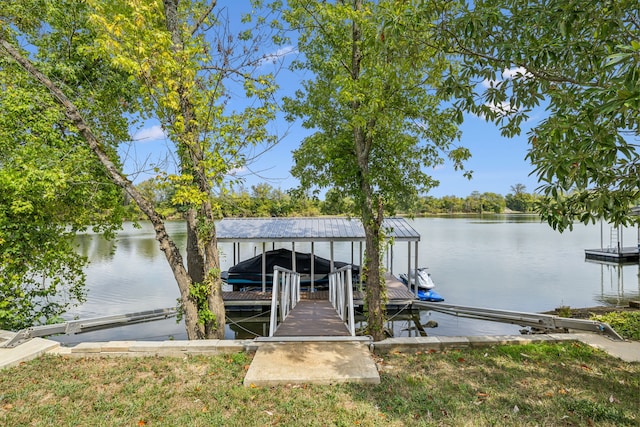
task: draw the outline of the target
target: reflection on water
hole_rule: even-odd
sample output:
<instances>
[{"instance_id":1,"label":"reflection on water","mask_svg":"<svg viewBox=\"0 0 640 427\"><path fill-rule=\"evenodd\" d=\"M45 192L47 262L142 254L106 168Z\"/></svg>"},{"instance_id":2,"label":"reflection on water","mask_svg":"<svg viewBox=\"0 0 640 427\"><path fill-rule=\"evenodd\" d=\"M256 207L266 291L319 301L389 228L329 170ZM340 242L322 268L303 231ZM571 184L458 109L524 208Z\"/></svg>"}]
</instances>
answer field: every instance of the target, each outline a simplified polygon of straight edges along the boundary
<instances>
[{"instance_id":1,"label":"reflection on water","mask_svg":"<svg viewBox=\"0 0 640 427\"><path fill-rule=\"evenodd\" d=\"M573 231L560 234L530 215L486 215L482 217L424 218L412 220L412 224L421 235L418 254L420 266L429 268L438 290L450 304L534 312L548 311L560 306L587 307L606 304L626 306L628 299L637 299L640 294L640 267L636 265L610 265L584 261L584 248L599 246L600 226L576 225ZM150 225L144 224L138 229L127 223L114 244L90 233L77 236L78 251L89 258L90 264L87 270L88 301L68 314L68 318L88 318L175 306L179 293L163 253L159 249ZM519 326L456 317L440 313L421 311L418 318L405 312L394 316L387 326L397 336L419 336L423 330L429 335L469 335L518 333ZM183 326L172 319L59 338L64 342L134 339L158 340L187 338ZM226 332L226 338L250 338L268 333L268 313L244 312L230 314ZM394 260L392 272L397 275L407 271L408 244L398 243L393 250ZM359 264L359 244L354 244L355 257L351 260L352 248L351 243L335 243L335 259ZM180 247L184 248L186 236L183 222L169 222L167 231ZM233 244L221 244L221 268L228 269L234 262ZM246 259L262 251L262 244L242 244L235 259ZM324 258L330 257L330 244L316 243L313 251ZM629 228L625 241L635 241L638 230ZM296 251L311 252L311 244L296 244ZM438 328L423 328L429 320L437 322ZM274 247L291 247L290 244L278 244ZM357 326L363 327L362 319Z\"/></svg>"},{"instance_id":2,"label":"reflection on water","mask_svg":"<svg viewBox=\"0 0 640 427\"><path fill-rule=\"evenodd\" d=\"M600 268L600 273L601 287L599 295L595 295L595 299L604 305L615 306L626 306L630 300L638 300L640 297L640 263L636 265L625 265L606 263L597 263ZM635 282L638 285L634 288L632 284ZM624 277L626 275L631 277Z\"/></svg>"},{"instance_id":3,"label":"reflection on water","mask_svg":"<svg viewBox=\"0 0 640 427\"><path fill-rule=\"evenodd\" d=\"M77 247L77 251L83 256L87 257L92 262L108 261L112 259L115 252L116 246L115 242L109 241L92 234L80 234L76 236L75 242Z\"/></svg>"},{"instance_id":4,"label":"reflection on water","mask_svg":"<svg viewBox=\"0 0 640 427\"><path fill-rule=\"evenodd\" d=\"M108 262L113 261L117 250L119 255L125 256L131 256L142 261L146 259L153 260L158 257L163 257L163 255L158 249L158 242L154 239L153 231L150 226L144 226L140 229L133 228L131 224L127 224L122 232L119 233L115 241L109 241L96 234L80 234L76 236L76 243L79 253L87 257L90 262ZM173 224L172 228L174 232L171 236L179 247L183 248L186 238L186 234L178 230Z\"/></svg>"}]
</instances>

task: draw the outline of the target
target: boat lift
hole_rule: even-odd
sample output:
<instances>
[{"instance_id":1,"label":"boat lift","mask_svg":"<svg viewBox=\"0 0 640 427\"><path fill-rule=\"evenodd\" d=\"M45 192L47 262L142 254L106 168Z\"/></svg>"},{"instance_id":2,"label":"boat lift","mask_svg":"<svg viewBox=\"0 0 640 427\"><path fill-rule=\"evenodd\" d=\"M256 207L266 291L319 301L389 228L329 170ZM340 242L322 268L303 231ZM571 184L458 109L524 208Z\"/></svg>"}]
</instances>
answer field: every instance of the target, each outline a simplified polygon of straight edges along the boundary
<instances>
[{"instance_id":1,"label":"boat lift","mask_svg":"<svg viewBox=\"0 0 640 427\"><path fill-rule=\"evenodd\" d=\"M537 330L556 331L563 331L571 329L601 333L617 341L625 341L608 323L590 320L566 318L552 315L473 307L421 301L415 300L412 304L413 308L426 309L456 316L484 320L494 321L530 327ZM177 313L177 307L166 308L132 313L76 320L50 325L34 326L20 330L8 341L0 342L0 348L13 348L32 338L61 334L74 334L115 327L175 317Z\"/></svg>"},{"instance_id":2,"label":"boat lift","mask_svg":"<svg viewBox=\"0 0 640 427\"><path fill-rule=\"evenodd\" d=\"M418 301L412 302L415 308L427 309L451 315L476 319L494 321L513 324L530 327L535 330L558 331L563 331L570 329L602 333L617 341L624 341L624 338L619 335L611 326L606 323L592 320L567 318L553 315L492 309L437 303Z\"/></svg>"},{"instance_id":3,"label":"boat lift","mask_svg":"<svg viewBox=\"0 0 640 427\"><path fill-rule=\"evenodd\" d=\"M41 337L59 334L74 334L115 327L175 317L177 314L177 307L166 308L123 314L76 320L55 324L29 327L18 331L14 337L4 343L0 343L0 348L13 348L32 338Z\"/></svg>"}]
</instances>

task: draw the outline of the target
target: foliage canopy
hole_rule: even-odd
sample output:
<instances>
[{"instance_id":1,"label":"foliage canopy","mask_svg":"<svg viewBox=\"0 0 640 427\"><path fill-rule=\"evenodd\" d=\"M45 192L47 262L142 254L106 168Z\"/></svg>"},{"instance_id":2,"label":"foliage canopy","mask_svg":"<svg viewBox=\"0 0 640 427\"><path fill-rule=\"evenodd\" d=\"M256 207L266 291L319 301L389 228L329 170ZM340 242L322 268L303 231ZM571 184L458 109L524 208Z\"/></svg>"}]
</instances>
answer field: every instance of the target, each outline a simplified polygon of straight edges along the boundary
<instances>
[{"instance_id":1,"label":"foliage canopy","mask_svg":"<svg viewBox=\"0 0 640 427\"><path fill-rule=\"evenodd\" d=\"M122 193L109 179L99 162L91 156L78 131L65 117L63 109L51 99L49 93L24 74L15 62L0 56L0 138L0 329L17 329L40 323L54 321L70 307L84 299L84 267L87 260L75 251L73 240L76 233L90 227L110 235L118 228L123 216ZM92 38L92 32L78 30L86 15L83 7L74 2L63 1L58 8L48 8L44 2L27 5L22 2L6 2L0 15L0 34L18 44L18 33L23 44L31 51L34 62L39 64L62 86L74 88L79 108L92 118L91 124L101 136L106 150L112 152L119 141L128 135L127 121L113 113L121 110L131 86L123 76L98 60L84 57L76 48Z\"/></svg>"},{"instance_id":2,"label":"foliage canopy","mask_svg":"<svg viewBox=\"0 0 640 427\"><path fill-rule=\"evenodd\" d=\"M415 196L437 184L423 169L441 164L448 155L459 169L470 154L467 150L452 143L459 136L457 125L461 119L453 109L443 108L442 97L435 91L451 65L443 51L414 44L405 34L418 32L433 33L433 22L438 19L436 6L423 8L417 13L411 13L415 6L389 2L342 2L329 4L306 1L292 1L286 19L301 31L297 46L305 58L295 66L313 71L315 79L302 82L302 88L294 99L285 99L285 106L290 118L301 117L303 126L317 131L308 137L294 153L295 164L293 172L304 188L323 187L338 189L351 197L362 196L359 180L363 179L384 202L386 210L393 211L398 202ZM362 129L366 145L361 153L354 145L354 129ZM357 40L352 36L354 25L358 28ZM352 54L357 45L357 58Z\"/></svg>"},{"instance_id":3,"label":"foliage canopy","mask_svg":"<svg viewBox=\"0 0 640 427\"><path fill-rule=\"evenodd\" d=\"M243 149L258 143L273 141L265 126L274 115L272 94L275 89L271 75L260 75L261 45L266 33L250 33L250 15L243 18L245 27L239 36L229 33L227 24L228 16L214 13L217 2L173 0L141 2L133 0L102 1L98 0L57 2L46 0L30 3L10 0L0 15L0 57L23 81L28 82L59 112L62 131L77 146L76 168L85 172L91 183L104 182L112 197L110 215L121 211L122 188L153 224L157 239L173 272L181 295L180 302L189 338L224 337L224 308L221 295L219 263L215 230L216 208L212 203L213 189L222 184L228 171L245 163ZM140 118L157 120L175 146L177 171L157 169L158 178L173 184L172 202L181 205L187 225L186 264L180 251L166 231L164 221L149 193L139 191L122 172L116 148L121 141L127 141L130 122ZM51 126L49 122L28 125L21 143L26 146L33 141L45 148L34 126ZM114 217L112 222L99 216L101 206L91 203L96 223L109 231L121 218ZM228 104L237 93L229 87L242 89L243 99L232 112ZM39 162L56 152L31 150L33 164ZM83 261L76 257L68 260L79 273ZM61 182L73 181L75 176L57 171ZM26 196L17 188L14 198L24 200ZM29 104L29 98L19 96L19 105ZM10 75L6 74L1 84L11 85ZM71 212L83 203L73 199ZM72 256L69 245L60 256ZM47 179L47 174L35 173L33 177ZM48 209L46 198L38 209ZM24 41L30 42L25 50L19 48ZM83 277L79 274L75 284L80 285ZM59 218L58 224L65 224L65 218ZM57 196L59 187L50 191ZM88 215L78 217L87 221Z\"/></svg>"},{"instance_id":4,"label":"foliage canopy","mask_svg":"<svg viewBox=\"0 0 640 427\"><path fill-rule=\"evenodd\" d=\"M603 217L615 224L627 224L635 220L629 214L629 208L640 200L640 154L637 149L640 126L640 27L638 2L631 0L587 2L559 0L533 2L522 0L480 0L447 20L444 42L464 60L462 80L448 80L448 90L459 99L458 107L499 123L503 134L510 136L517 134L533 108L546 104L547 116L528 133L530 146L528 157L541 184L539 191L545 196L539 206L542 215L553 227L562 231L578 220L586 223ZM470 85L465 82L483 80L486 85Z\"/></svg>"},{"instance_id":5,"label":"foliage canopy","mask_svg":"<svg viewBox=\"0 0 640 427\"><path fill-rule=\"evenodd\" d=\"M453 7L453 3L427 2L416 4L392 1L362 1L318 2L306 0L291 0L285 16L286 21L299 31L298 48L305 58L295 65L312 71L314 78L303 82L294 99L285 99L285 109L291 118L300 117L304 127L315 130L294 153L295 166L291 172L300 180L302 188L323 187L334 188L354 199L354 214L362 220L366 236L366 303L368 311L368 331L376 340L383 339L385 283L380 261L385 230L381 228L384 212L394 212L400 202L405 203L437 183L423 170L440 164L447 155L459 169L469 153L466 149L453 146L461 116L453 109L443 107L446 96L438 89L445 76L453 67L444 50L414 42L407 34L421 34L425 37L433 36L442 9Z\"/></svg>"}]
</instances>

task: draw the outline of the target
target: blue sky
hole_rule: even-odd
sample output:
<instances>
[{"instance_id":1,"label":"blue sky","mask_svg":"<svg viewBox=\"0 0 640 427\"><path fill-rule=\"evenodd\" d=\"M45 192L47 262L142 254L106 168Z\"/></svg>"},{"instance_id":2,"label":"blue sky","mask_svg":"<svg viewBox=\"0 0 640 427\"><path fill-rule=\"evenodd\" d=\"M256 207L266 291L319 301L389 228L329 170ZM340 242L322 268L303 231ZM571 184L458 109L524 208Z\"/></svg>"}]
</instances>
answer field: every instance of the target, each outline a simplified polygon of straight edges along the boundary
<instances>
[{"instance_id":1,"label":"blue sky","mask_svg":"<svg viewBox=\"0 0 640 427\"><path fill-rule=\"evenodd\" d=\"M430 191L429 195L436 197L451 195L466 197L474 191L491 192L507 195L515 184L524 184L528 192L533 192L538 186L535 176L528 176L533 168L525 159L528 147L526 134L510 139L502 137L497 127L476 116L466 115L462 129L462 136L459 144L471 149L472 156L466 164L466 169L473 171L473 178L469 180L463 176L462 172L454 170L452 165L448 163L426 172L440 181L440 185ZM260 175L246 175L247 188L257 183L266 181L276 188L286 189L296 186L297 182L289 173L293 162L291 153L309 132L296 123L282 142L262 157L258 163L250 167Z\"/></svg>"},{"instance_id":2,"label":"blue sky","mask_svg":"<svg viewBox=\"0 0 640 427\"><path fill-rule=\"evenodd\" d=\"M467 196L474 191L485 192L492 192L505 195L511 192L511 187L517 184L524 184L528 192L533 192L538 186L535 176L529 176L533 168L525 158L528 148L527 137L524 131L521 135L513 138L502 137L497 126L478 117L466 114L464 123L461 127L462 133L460 144L470 149L472 156L466 164L466 168L473 171L473 178L469 180L463 177L461 173L453 170L450 164L432 172L432 176L440 181L440 186L432 190L429 194L438 197L446 195ZM540 120L534 117L530 121Z\"/></svg>"},{"instance_id":3,"label":"blue sky","mask_svg":"<svg viewBox=\"0 0 640 427\"><path fill-rule=\"evenodd\" d=\"M474 191L495 193L507 195L515 184L524 184L528 192L533 192L538 186L535 176L530 176L533 167L525 160L528 147L526 134L511 138L502 137L497 127L476 116L466 115L462 129L462 136L459 144L471 149L472 157L466 162L466 169L473 171L473 178L469 180L463 177L461 171L455 171L449 163L427 171L431 176L440 181L440 185L430 191L429 195L436 197L451 195L466 197ZM245 187L249 189L252 185L265 182L276 188L284 190L297 186L297 180L289 174L293 163L292 153L309 132L301 127L299 123L294 123L288 131L287 135L273 148L263 155L246 170L239 173L245 180ZM148 123L133 135L135 140L132 146L138 159L144 159L148 156L154 162L164 157L170 142L167 141L158 125ZM284 130L289 124L280 122L277 127ZM129 163L131 170L135 168L133 163Z\"/></svg>"},{"instance_id":4,"label":"blue sky","mask_svg":"<svg viewBox=\"0 0 640 427\"><path fill-rule=\"evenodd\" d=\"M466 114L464 123L461 128L462 134L459 144L470 149L472 156L466 164L466 170L473 170L473 179L467 180L460 171L455 171L450 163L425 171L440 182L440 186L430 190L429 195L436 197L451 195L465 197L476 191L483 192L492 192L505 195L511 192L511 187L517 184L525 184L527 192L533 192L538 186L535 176L530 176L533 167L525 160L528 147L525 128L522 135L512 138L506 138L501 136L497 127L481 118ZM265 182L276 188L286 190L297 186L297 180L291 176L290 171L293 162L292 153L310 132L302 127L299 121L290 125L281 118L272 125L273 132L281 137L280 142L238 175L244 177L246 189L250 189L252 185ZM158 124L154 122L146 122L144 126L133 133L133 143L128 147L130 155L135 154L138 160L134 163L130 159L125 163L128 170L134 170L145 159L155 162L166 155L170 143L165 138ZM278 73L278 83L281 87L277 97L291 96L302 80L309 77L301 71L291 71L281 68ZM294 45L283 47L285 66L295 56L296 50ZM532 113L528 126L534 125L543 117L541 111L538 115ZM229 10L229 17L239 16L234 4ZM271 65L275 71L276 65L264 64L265 72L269 72ZM507 78L513 73L507 69L503 74L503 78Z\"/></svg>"},{"instance_id":5,"label":"blue sky","mask_svg":"<svg viewBox=\"0 0 640 427\"><path fill-rule=\"evenodd\" d=\"M474 191L499 193L503 196L511 192L511 187L517 184L524 184L528 192L533 192L538 186L535 176L531 176L532 167L525 159L528 148L526 133L513 138L506 138L500 135L499 129L494 125L477 116L466 115L462 128L462 136L459 144L470 149L473 156L466 162L466 169L473 171L473 179L467 180L460 171L455 171L450 163L425 171L440 181L440 185L430 191L429 195L436 197L451 195L466 197ZM297 180L291 176L290 171L293 164L292 152L310 132L302 127L299 122L290 124L281 119L274 124L274 131L281 135L286 132L286 136L273 148L264 154L246 170L239 173L244 179L246 188L250 189L252 185L265 182L276 188L284 190L297 186ZM145 159L148 155L153 162L164 156L170 144L165 138L157 124L148 121L143 128L133 134L135 142L131 145L138 159ZM534 114L528 124L534 124L541 117ZM294 86L295 81L288 79L288 86Z\"/></svg>"}]
</instances>

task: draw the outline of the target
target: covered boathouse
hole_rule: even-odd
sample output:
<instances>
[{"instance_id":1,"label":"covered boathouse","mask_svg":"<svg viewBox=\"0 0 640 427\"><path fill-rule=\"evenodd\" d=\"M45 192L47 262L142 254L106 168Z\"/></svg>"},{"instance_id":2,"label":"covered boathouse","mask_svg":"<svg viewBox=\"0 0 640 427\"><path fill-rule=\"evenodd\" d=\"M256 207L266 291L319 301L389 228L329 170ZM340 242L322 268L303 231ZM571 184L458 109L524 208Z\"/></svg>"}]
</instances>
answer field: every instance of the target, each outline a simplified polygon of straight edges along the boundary
<instances>
[{"instance_id":1,"label":"covered boathouse","mask_svg":"<svg viewBox=\"0 0 640 427\"><path fill-rule=\"evenodd\" d=\"M296 243L310 243L312 257L315 256L315 243L328 241L330 250L330 262L345 261L355 265L362 265L364 256L365 231L359 219L340 217L315 217L313 218L224 218L216 226L218 243L231 243L233 247L231 256L234 265L255 255L241 253L241 244L256 244L261 250L264 261L266 252L277 243L290 245L295 259ZM387 249L386 266L387 274L388 305L406 305L415 299L415 294L411 292L393 276L393 245L407 243L407 273L418 267L418 246L421 235L403 218L384 218L383 227L390 243ZM223 297L227 306L245 305L265 305L270 302L271 296L267 284L266 262L263 261L262 280L262 292L249 291L243 292L223 292ZM351 260L334 260L334 246L336 242L351 243ZM361 305L364 298L361 292L355 291L354 298L356 305ZM322 298L322 292L313 292L313 287L304 298Z\"/></svg>"}]
</instances>

